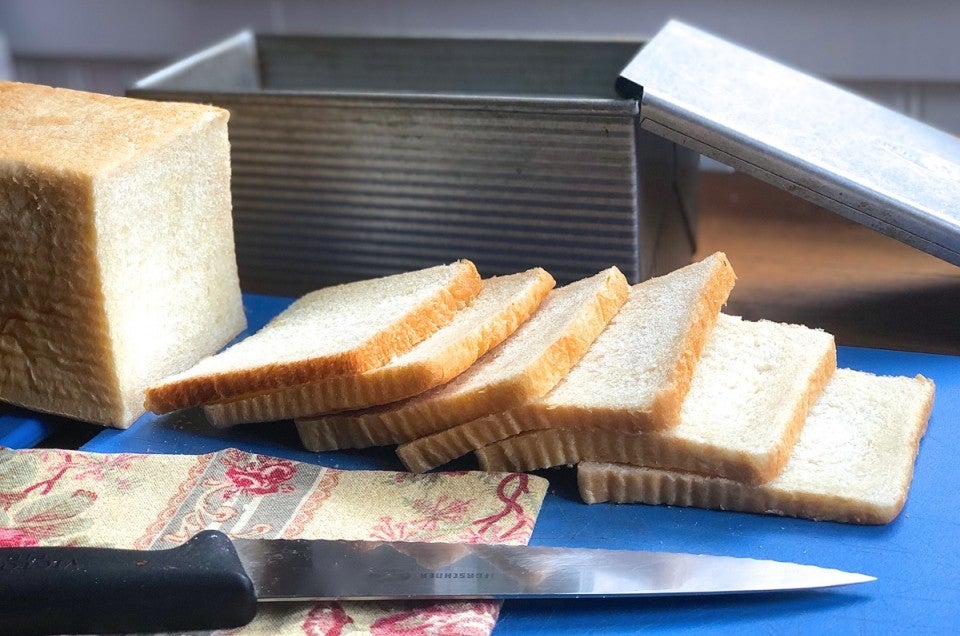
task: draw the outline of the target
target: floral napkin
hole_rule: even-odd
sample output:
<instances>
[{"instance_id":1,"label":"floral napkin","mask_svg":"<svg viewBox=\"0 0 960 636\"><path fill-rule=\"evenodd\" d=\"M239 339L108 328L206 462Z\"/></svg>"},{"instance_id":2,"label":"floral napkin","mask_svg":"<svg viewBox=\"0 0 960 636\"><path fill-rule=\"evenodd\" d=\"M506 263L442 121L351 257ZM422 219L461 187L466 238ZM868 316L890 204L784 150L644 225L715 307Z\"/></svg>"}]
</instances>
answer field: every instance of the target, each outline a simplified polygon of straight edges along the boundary
<instances>
[{"instance_id":1,"label":"floral napkin","mask_svg":"<svg viewBox=\"0 0 960 636\"><path fill-rule=\"evenodd\" d=\"M345 471L232 450L197 456L87 453L59 450L0 451L0 546L63 545L111 546L156 549L178 545L202 529L219 529L234 537L428 541L526 544L548 487L544 479L523 474L464 472L419 475L379 471ZM307 603L263 604L254 623L230 633L331 635L346 634L450 634L481 636L491 633L500 607L496 602Z\"/></svg>"}]
</instances>

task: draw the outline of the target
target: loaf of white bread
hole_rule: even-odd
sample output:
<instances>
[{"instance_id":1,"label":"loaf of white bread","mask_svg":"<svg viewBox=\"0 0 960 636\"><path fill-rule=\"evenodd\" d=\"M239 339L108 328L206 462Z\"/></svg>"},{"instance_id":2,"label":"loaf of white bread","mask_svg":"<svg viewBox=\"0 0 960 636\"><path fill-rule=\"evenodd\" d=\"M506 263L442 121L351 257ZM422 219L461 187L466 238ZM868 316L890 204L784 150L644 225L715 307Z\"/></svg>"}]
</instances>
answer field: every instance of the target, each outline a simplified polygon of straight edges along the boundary
<instances>
[{"instance_id":1,"label":"loaf of white bread","mask_svg":"<svg viewBox=\"0 0 960 636\"><path fill-rule=\"evenodd\" d=\"M145 388L160 379L183 370L222 347L245 327L237 272L231 211L228 111L203 105L152 102L2 81L0 91L0 401L105 425L125 428L142 414Z\"/></svg>"}]
</instances>

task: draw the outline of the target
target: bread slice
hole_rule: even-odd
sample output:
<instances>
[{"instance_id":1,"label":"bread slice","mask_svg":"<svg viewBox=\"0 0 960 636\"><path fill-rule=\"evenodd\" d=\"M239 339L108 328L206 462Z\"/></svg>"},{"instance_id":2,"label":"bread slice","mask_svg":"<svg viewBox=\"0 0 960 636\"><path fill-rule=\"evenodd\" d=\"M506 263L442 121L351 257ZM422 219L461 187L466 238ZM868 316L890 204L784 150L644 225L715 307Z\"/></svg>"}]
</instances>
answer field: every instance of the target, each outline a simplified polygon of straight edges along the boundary
<instances>
[{"instance_id":1,"label":"bread slice","mask_svg":"<svg viewBox=\"0 0 960 636\"><path fill-rule=\"evenodd\" d=\"M611 268L596 275L551 291L534 316L501 345L488 353L463 374L446 384L404 401L380 408L296 420L301 438L308 449L316 451L397 443L417 438L542 395L551 389L579 359L625 301L629 285L619 269Z\"/></svg>"},{"instance_id":2,"label":"bread slice","mask_svg":"<svg viewBox=\"0 0 960 636\"><path fill-rule=\"evenodd\" d=\"M456 314L451 322L404 354L398 356L385 365L362 373L333 376L315 382L240 400L205 405L204 411L209 421L216 426L227 426L247 422L260 422L304 416L347 409L359 409L401 400L447 382L464 371L482 355L505 339L533 314L555 284L554 279L544 269L536 268L522 273L486 279L481 292L471 304Z\"/></svg>"},{"instance_id":3,"label":"bread slice","mask_svg":"<svg viewBox=\"0 0 960 636\"><path fill-rule=\"evenodd\" d=\"M582 460L608 461L697 472L757 483L771 479L782 469L810 408L837 367L834 339L829 333L800 326L761 321L752 322L721 314L702 354L676 426L668 430L634 434L583 426L550 429L516 436L478 451L483 467L490 470L524 470L576 463Z\"/></svg>"},{"instance_id":4,"label":"bread slice","mask_svg":"<svg viewBox=\"0 0 960 636\"><path fill-rule=\"evenodd\" d=\"M599 428L633 432L669 428L677 423L681 404L705 339L715 323L720 309L734 284L734 273L723 254L716 254L703 261L632 287L629 299L575 367L550 393L542 397L398 447L398 454L410 471L423 472L476 449L525 431L558 427Z\"/></svg>"},{"instance_id":5,"label":"bread slice","mask_svg":"<svg viewBox=\"0 0 960 636\"><path fill-rule=\"evenodd\" d=\"M208 106L137 100L20 83L0 82L0 369L0 401L109 426L127 427L142 414L145 388L162 378L181 371L221 348L246 326L237 271L231 214L230 153L227 131L228 111Z\"/></svg>"},{"instance_id":6,"label":"bread slice","mask_svg":"<svg viewBox=\"0 0 960 636\"><path fill-rule=\"evenodd\" d=\"M882 377L839 368L813 409L781 474L763 485L750 485L731 480L686 473L603 463L584 462L578 466L578 479L581 495L587 503L605 501L679 505L865 524L886 524L896 518L903 508L913 476L915 458L933 406L934 384L926 378Z\"/></svg>"},{"instance_id":7,"label":"bread slice","mask_svg":"<svg viewBox=\"0 0 960 636\"><path fill-rule=\"evenodd\" d=\"M202 360L190 370L166 379L147 389L146 407L158 413L265 392L317 380L326 376L361 372L383 365L394 356L405 352L449 322L456 312L479 295L482 283L473 262L462 260L452 264L325 288L305 295L268 323L263 329L219 354Z\"/></svg>"}]
</instances>

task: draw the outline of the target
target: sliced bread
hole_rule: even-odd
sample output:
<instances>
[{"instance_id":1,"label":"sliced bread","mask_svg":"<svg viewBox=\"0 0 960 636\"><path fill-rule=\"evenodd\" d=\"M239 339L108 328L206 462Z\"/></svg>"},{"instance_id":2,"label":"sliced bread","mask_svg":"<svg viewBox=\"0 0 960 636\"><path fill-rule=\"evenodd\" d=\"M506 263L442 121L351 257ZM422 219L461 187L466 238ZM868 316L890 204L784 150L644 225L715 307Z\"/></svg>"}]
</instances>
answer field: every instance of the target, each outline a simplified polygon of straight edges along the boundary
<instances>
[{"instance_id":1,"label":"sliced bread","mask_svg":"<svg viewBox=\"0 0 960 636\"><path fill-rule=\"evenodd\" d=\"M204 411L209 421L216 426L227 426L240 423L278 420L348 409L358 409L394 402L417 394L447 382L467 369L481 356L504 340L532 315L555 284L553 277L540 267L522 273L486 279L481 292L472 303L455 315L452 321L428 338L383 366L362 373L332 376L315 382L243 399L206 405Z\"/></svg>"},{"instance_id":2,"label":"sliced bread","mask_svg":"<svg viewBox=\"0 0 960 636\"><path fill-rule=\"evenodd\" d=\"M146 408L158 413L260 393L313 381L331 375L358 373L383 365L395 356L405 352L449 322L457 311L479 295L482 284L474 263L463 260L452 264L325 288L308 294L295 302L258 332L216 355L204 359L187 371L168 378L150 387L146 393Z\"/></svg>"},{"instance_id":3,"label":"sliced bread","mask_svg":"<svg viewBox=\"0 0 960 636\"><path fill-rule=\"evenodd\" d=\"M410 471L423 472L473 450L528 430L574 427L581 429L599 428L631 432L668 429L678 423L680 407L707 335L711 330L735 280L733 271L723 254L716 254L701 262L680 269L670 274L632 286L628 300L580 361L552 391L542 397L412 442L398 448L398 454Z\"/></svg>"},{"instance_id":4,"label":"sliced bread","mask_svg":"<svg viewBox=\"0 0 960 636\"><path fill-rule=\"evenodd\" d=\"M408 441L540 396L550 390L580 358L626 300L629 286L623 274L615 267L594 276L551 291L534 316L502 344L485 355L465 372L448 383L419 395L385 407L295 420L305 448L316 451L390 444Z\"/></svg>"},{"instance_id":5,"label":"sliced bread","mask_svg":"<svg viewBox=\"0 0 960 636\"><path fill-rule=\"evenodd\" d=\"M583 460L605 461L689 471L757 483L771 479L782 469L811 407L836 369L836 348L831 334L801 326L762 321L752 322L721 314L702 354L676 426L668 430L628 435L608 428L584 426L556 428L519 435L478 451L483 467L490 470L524 470L576 463Z\"/></svg>"},{"instance_id":6,"label":"sliced bread","mask_svg":"<svg viewBox=\"0 0 960 636\"><path fill-rule=\"evenodd\" d=\"M882 377L840 368L817 401L781 474L767 484L751 485L732 480L685 473L604 463L583 462L578 467L579 488L585 503L606 501L677 505L760 513L865 524L883 524L892 521L903 508L912 478L920 440L926 429L934 398L934 384L926 378Z\"/></svg>"}]
</instances>

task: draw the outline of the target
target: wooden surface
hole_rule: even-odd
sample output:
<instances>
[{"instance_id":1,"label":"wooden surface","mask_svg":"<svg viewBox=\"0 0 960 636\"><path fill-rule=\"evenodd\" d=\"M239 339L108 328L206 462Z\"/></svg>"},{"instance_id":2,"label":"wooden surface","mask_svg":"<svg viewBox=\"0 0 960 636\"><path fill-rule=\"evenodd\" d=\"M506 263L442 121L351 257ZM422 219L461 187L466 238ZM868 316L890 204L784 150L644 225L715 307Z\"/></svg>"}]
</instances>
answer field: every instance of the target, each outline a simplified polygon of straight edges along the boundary
<instances>
[{"instance_id":1,"label":"wooden surface","mask_svg":"<svg viewBox=\"0 0 960 636\"><path fill-rule=\"evenodd\" d=\"M800 323L825 329L835 335L839 345L960 354L960 269L743 174L704 173L701 178L701 199L697 259L719 250L726 252L738 276L737 284L724 311L750 318Z\"/></svg>"}]
</instances>

